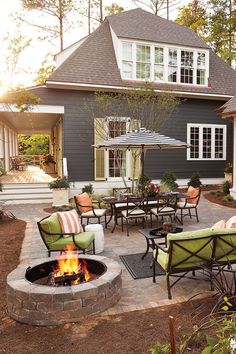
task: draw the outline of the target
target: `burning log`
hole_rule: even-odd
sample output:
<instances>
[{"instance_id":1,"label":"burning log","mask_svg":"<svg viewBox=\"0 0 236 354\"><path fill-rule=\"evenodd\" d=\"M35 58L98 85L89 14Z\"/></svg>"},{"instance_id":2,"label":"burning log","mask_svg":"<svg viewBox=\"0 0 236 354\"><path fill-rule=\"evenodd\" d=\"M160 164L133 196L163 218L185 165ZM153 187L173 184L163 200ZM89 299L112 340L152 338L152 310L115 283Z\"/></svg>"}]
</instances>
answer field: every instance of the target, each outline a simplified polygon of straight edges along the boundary
<instances>
[{"instance_id":1,"label":"burning log","mask_svg":"<svg viewBox=\"0 0 236 354\"><path fill-rule=\"evenodd\" d=\"M85 273L82 271L79 273L75 274L70 274L58 275L58 276L53 272L51 272L48 276L48 284L52 286L59 286L61 285L66 286L66 285L70 286L74 284L82 283L82 282L86 281L85 277Z\"/></svg>"}]
</instances>

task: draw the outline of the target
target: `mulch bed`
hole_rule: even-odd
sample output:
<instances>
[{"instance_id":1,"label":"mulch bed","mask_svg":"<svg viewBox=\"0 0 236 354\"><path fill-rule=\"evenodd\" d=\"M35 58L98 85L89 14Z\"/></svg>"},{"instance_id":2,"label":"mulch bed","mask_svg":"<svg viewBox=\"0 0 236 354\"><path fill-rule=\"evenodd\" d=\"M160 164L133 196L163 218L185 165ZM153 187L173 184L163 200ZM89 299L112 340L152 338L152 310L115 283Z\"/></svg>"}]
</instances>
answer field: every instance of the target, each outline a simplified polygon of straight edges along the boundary
<instances>
[{"instance_id":1,"label":"mulch bed","mask_svg":"<svg viewBox=\"0 0 236 354\"><path fill-rule=\"evenodd\" d=\"M1 251L0 262L1 267L0 282L0 353L13 353L22 354L29 353L40 354L45 353L49 354L61 353L90 354L94 352L98 354L137 354L147 353L157 340L163 343L169 343L168 315L172 315L175 319L175 327L177 335L177 341L185 333L191 333L196 322L192 317L193 310L199 306L200 300L185 304L132 312L126 313L119 315L103 317L95 316L84 320L78 323L69 323L62 326L54 327L38 327L21 324L16 322L8 317L6 310L5 288L7 274L17 266L21 246L24 236L26 225L25 221L17 220L6 220L0 224ZM200 353L202 350L191 348L190 353ZM209 300L203 300L208 304Z\"/></svg>"},{"instance_id":2,"label":"mulch bed","mask_svg":"<svg viewBox=\"0 0 236 354\"><path fill-rule=\"evenodd\" d=\"M224 195L222 191L221 193L220 191L216 193L218 194L212 194L210 193L204 194L204 197L211 202L218 204L222 206L225 206L231 208L236 209L235 201L222 201L221 198L225 196Z\"/></svg>"}]
</instances>

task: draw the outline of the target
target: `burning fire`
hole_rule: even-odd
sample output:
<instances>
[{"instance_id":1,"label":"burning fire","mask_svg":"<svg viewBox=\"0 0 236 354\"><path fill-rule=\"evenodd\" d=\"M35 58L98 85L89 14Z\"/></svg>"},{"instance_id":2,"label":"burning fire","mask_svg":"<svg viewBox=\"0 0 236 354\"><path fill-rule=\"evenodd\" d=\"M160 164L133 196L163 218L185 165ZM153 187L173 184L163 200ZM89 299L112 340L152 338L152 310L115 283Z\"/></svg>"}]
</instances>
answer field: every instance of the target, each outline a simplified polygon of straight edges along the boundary
<instances>
[{"instance_id":1,"label":"burning fire","mask_svg":"<svg viewBox=\"0 0 236 354\"><path fill-rule=\"evenodd\" d=\"M61 255L58 260L57 268L54 272L54 276L57 277L74 275L79 274L83 274L85 281L88 281L91 277L89 271L88 272L86 261L84 260L78 261L80 260L76 257L74 255L71 248L67 246L66 253L66 259L65 257ZM79 276L77 279L73 281L73 284L77 284L81 281Z\"/></svg>"}]
</instances>

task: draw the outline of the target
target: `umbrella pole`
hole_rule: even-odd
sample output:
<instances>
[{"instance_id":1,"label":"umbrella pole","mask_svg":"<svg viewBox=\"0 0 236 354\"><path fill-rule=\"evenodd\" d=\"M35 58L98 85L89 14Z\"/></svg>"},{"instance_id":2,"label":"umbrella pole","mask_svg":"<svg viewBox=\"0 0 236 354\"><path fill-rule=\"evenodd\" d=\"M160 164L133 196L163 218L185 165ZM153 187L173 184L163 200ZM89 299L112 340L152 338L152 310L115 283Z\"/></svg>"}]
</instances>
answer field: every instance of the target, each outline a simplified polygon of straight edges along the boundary
<instances>
[{"instance_id":1,"label":"umbrella pole","mask_svg":"<svg viewBox=\"0 0 236 354\"><path fill-rule=\"evenodd\" d=\"M144 147L142 144L141 155L141 173L142 189L142 196L144 196Z\"/></svg>"}]
</instances>

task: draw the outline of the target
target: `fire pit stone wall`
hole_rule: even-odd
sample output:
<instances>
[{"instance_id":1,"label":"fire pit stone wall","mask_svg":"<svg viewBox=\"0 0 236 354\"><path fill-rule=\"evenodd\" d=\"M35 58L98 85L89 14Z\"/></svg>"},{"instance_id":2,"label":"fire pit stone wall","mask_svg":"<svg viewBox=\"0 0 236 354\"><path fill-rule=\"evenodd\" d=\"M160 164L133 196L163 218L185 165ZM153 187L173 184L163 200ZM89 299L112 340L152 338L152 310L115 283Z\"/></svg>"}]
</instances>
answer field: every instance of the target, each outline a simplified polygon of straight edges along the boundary
<instances>
[{"instance_id":1,"label":"fire pit stone wall","mask_svg":"<svg viewBox=\"0 0 236 354\"><path fill-rule=\"evenodd\" d=\"M121 268L118 263L105 257L92 255L81 256L78 258L91 258L104 263L107 267L107 271L97 279L82 284L63 287L54 287L36 284L28 281L25 277L25 271L28 266L33 267L37 265L48 261L49 258L38 259L28 264L22 263L7 276L7 306L9 315L16 320L23 323L40 326L57 325L69 322L75 322L92 314L98 313L107 309L117 303L121 295ZM51 257L51 259L56 259L56 257Z\"/></svg>"}]
</instances>

